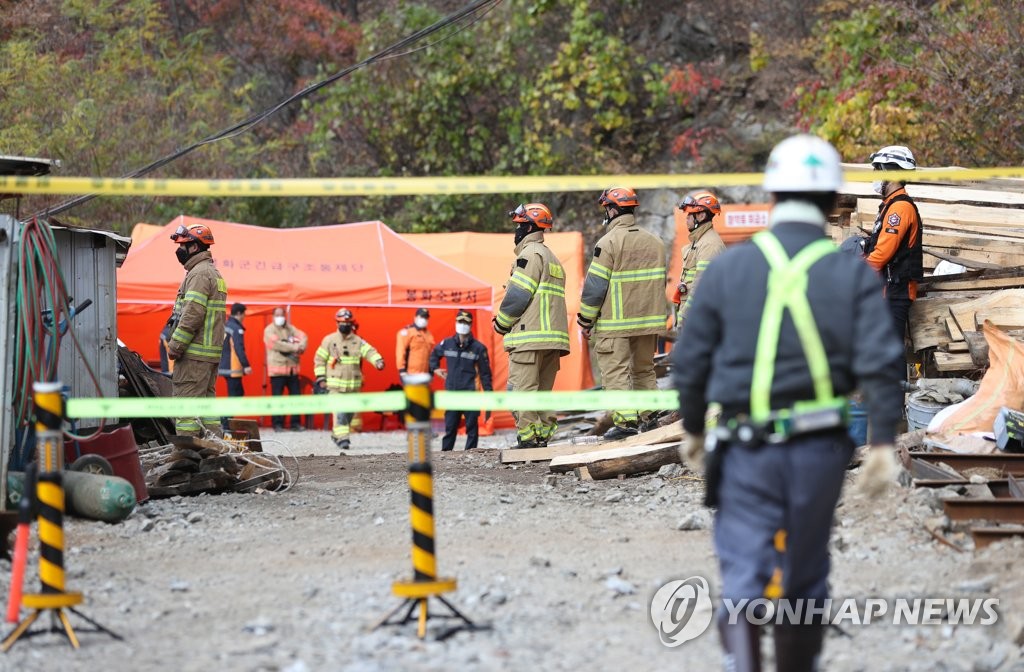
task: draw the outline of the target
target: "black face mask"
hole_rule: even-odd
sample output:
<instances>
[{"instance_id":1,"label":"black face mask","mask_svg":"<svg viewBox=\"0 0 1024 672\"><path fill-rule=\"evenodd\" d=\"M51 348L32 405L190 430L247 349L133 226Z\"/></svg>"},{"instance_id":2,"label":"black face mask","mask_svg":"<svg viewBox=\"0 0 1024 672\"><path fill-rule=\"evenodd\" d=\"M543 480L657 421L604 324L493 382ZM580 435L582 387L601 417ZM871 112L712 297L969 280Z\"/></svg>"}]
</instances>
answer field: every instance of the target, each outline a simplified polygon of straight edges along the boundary
<instances>
[{"instance_id":1,"label":"black face mask","mask_svg":"<svg viewBox=\"0 0 1024 672\"><path fill-rule=\"evenodd\" d=\"M352 330L352 324L338 324L338 331L343 335L348 335Z\"/></svg>"},{"instance_id":2,"label":"black face mask","mask_svg":"<svg viewBox=\"0 0 1024 672\"><path fill-rule=\"evenodd\" d=\"M188 251L186 245L179 245L175 252L175 255L180 264L184 265L194 255Z\"/></svg>"},{"instance_id":3,"label":"black face mask","mask_svg":"<svg viewBox=\"0 0 1024 672\"><path fill-rule=\"evenodd\" d=\"M519 224L518 225L515 230L514 237L515 244L517 245L528 235L539 229L538 229L531 223L524 222Z\"/></svg>"}]
</instances>

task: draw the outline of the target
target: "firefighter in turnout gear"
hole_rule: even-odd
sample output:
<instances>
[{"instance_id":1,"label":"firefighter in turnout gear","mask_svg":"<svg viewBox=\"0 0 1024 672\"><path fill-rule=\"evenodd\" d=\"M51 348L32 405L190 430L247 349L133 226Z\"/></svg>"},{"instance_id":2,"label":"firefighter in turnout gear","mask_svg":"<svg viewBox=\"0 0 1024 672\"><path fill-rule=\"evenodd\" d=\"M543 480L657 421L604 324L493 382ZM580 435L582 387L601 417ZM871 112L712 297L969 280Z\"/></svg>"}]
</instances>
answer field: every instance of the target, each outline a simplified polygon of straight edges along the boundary
<instances>
[{"instance_id":1,"label":"firefighter in turnout gear","mask_svg":"<svg viewBox=\"0 0 1024 672\"><path fill-rule=\"evenodd\" d=\"M678 208L685 213L690 244L683 249L683 264L673 303L677 306L675 321L676 328L681 329L690 304L691 297L703 272L713 258L725 251L725 245L713 227L714 218L722 212L718 198L706 189L690 193L679 203Z\"/></svg>"},{"instance_id":2,"label":"firefighter in turnout gear","mask_svg":"<svg viewBox=\"0 0 1024 672\"><path fill-rule=\"evenodd\" d=\"M336 313L337 330L325 336L315 353L314 362L315 385L331 394L341 394L361 391L363 380L361 366L364 359L381 371L385 365L383 358L370 344L354 333L355 321L352 311L346 308L341 308ZM347 450L350 446L350 424L354 414L347 412L334 413L332 436L334 443L342 450Z\"/></svg>"},{"instance_id":3,"label":"firefighter in turnout gear","mask_svg":"<svg viewBox=\"0 0 1024 672\"><path fill-rule=\"evenodd\" d=\"M553 215L548 207L541 203L521 204L508 214L516 225L514 237L516 257L504 298L492 322L494 330L504 336L504 348L509 354L509 391L551 391L560 365L560 358L570 352L565 297L565 272L557 257L544 243L544 232L553 227ZM550 412L523 411L515 413L518 447L544 446L557 429L556 417Z\"/></svg>"},{"instance_id":4,"label":"firefighter in turnout gear","mask_svg":"<svg viewBox=\"0 0 1024 672\"><path fill-rule=\"evenodd\" d=\"M720 255L706 269L673 354L672 374L679 396L685 440L680 449L688 465L705 473L706 504L717 507L712 538L722 574L722 600L812 600L820 611L829 597L829 541L834 513L854 447L848 433L846 396L857 388L863 392L871 420L873 442L858 475L860 489L875 496L896 479L898 468L892 444L904 401L893 364L902 354L881 296L878 276L856 256L842 254L824 231L843 181L839 154L827 141L806 134L787 138L772 150L764 176L764 189L772 195L770 229ZM809 618L809 606L802 618L773 620L776 669L793 672L817 670L827 618ZM761 670L760 626L743 617L731 623L725 609L719 610L718 627L727 669L748 672ZM705 443L706 411L713 402L721 409Z\"/></svg>"},{"instance_id":5,"label":"firefighter in turnout gear","mask_svg":"<svg viewBox=\"0 0 1024 672\"><path fill-rule=\"evenodd\" d=\"M667 304L665 294L665 246L659 238L638 227L633 213L638 205L638 199L633 189L617 187L606 189L599 197L599 206L605 210L607 232L597 243L584 283L577 321L585 338L594 337L593 347L601 374L603 388L607 390L656 390L654 359L658 336L664 334ZM615 410L612 415L614 425L603 437L612 440L623 438L653 427L654 423L644 410Z\"/></svg>"},{"instance_id":6,"label":"firefighter in turnout gear","mask_svg":"<svg viewBox=\"0 0 1024 672\"><path fill-rule=\"evenodd\" d=\"M170 239L177 244L176 257L186 270L186 275L178 291L173 310L174 327L167 345L168 358L175 362L172 374L173 396L187 398L211 398L215 396L215 389L225 332L227 287L221 275L216 269L209 249L215 242L210 228L202 224L193 224L188 226L179 225ZM220 435L220 419L212 416L175 418L175 430L178 435L201 436L204 427Z\"/></svg>"},{"instance_id":7,"label":"firefighter in turnout gear","mask_svg":"<svg viewBox=\"0 0 1024 672\"><path fill-rule=\"evenodd\" d=\"M883 171L892 179L876 181L872 186L882 199L872 233L866 242L864 250L868 264L881 273L885 284L884 292L897 335L901 339L905 338L911 304L916 299L918 282L923 278L922 222L914 201L906 193L905 182L898 179L901 173L915 170L917 164L910 150L903 146L887 146L870 156L874 171ZM906 378L906 363L904 358L899 365L901 378Z\"/></svg>"},{"instance_id":8,"label":"firefighter in turnout gear","mask_svg":"<svg viewBox=\"0 0 1024 672\"><path fill-rule=\"evenodd\" d=\"M429 364L434 373L445 380L445 391L477 391L478 385L486 392L492 391L492 377L487 348L472 336L473 314L466 310L458 310L455 326L456 334L443 340L431 353ZM466 436L465 450L475 449L478 444L478 429L479 411L445 410L445 433L442 439L442 451L453 451L461 417L465 416ZM443 357L447 369L439 368Z\"/></svg>"},{"instance_id":9,"label":"firefighter in turnout gear","mask_svg":"<svg viewBox=\"0 0 1024 672\"><path fill-rule=\"evenodd\" d=\"M435 340L432 334L427 328L430 316L427 308L418 308L415 313L413 323L401 329L398 333L396 341L396 363L400 376L406 373L413 374L430 373L429 359L435 345Z\"/></svg>"}]
</instances>

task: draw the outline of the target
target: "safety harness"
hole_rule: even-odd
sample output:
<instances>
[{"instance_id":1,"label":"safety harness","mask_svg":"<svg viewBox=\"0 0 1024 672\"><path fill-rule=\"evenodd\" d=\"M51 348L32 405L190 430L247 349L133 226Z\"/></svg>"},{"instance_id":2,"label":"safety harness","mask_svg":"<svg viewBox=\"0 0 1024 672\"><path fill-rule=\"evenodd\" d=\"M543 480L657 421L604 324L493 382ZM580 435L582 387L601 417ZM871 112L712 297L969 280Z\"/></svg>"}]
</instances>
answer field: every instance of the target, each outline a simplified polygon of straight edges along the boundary
<instances>
[{"instance_id":1,"label":"safety harness","mask_svg":"<svg viewBox=\"0 0 1024 672\"><path fill-rule=\"evenodd\" d=\"M732 418L726 422L725 432L716 432L721 439L753 442L780 443L796 435L846 426L848 416L847 399L834 395L827 355L807 298L808 271L818 260L838 250L831 240L821 239L807 246L790 259L778 239L768 231L753 237L753 241L765 256L770 268L767 286L767 295L760 323L752 375L749 419ZM770 396L783 317L787 308L791 316L806 358L815 390L815 400L798 402L788 409L771 410Z\"/></svg>"}]
</instances>

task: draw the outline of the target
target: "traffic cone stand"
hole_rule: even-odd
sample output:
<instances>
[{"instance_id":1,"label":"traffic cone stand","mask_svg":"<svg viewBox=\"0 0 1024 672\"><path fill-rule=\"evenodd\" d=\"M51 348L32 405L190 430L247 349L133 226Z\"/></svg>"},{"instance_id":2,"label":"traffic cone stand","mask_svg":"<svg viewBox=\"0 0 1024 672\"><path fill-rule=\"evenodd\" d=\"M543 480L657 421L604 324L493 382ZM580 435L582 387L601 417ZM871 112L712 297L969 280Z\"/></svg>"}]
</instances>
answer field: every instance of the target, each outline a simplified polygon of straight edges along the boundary
<instances>
[{"instance_id":1,"label":"traffic cone stand","mask_svg":"<svg viewBox=\"0 0 1024 672\"><path fill-rule=\"evenodd\" d=\"M412 530L412 553L413 579L409 581L396 581L392 588L394 594L404 599L401 604L381 620L377 626L406 624L414 619L413 613L419 606L417 636L421 639L425 637L428 618L434 617L459 619L461 623L444 634L441 639L463 628L476 629L475 624L447 601L442 595L457 589L456 578L438 577L435 550L435 527L433 513L433 482L430 455L431 415L433 399L429 386L430 374L406 376L403 382L407 401L405 420L408 440L409 484L411 495L410 515ZM431 614L427 608L430 597L436 598L449 609L450 614ZM399 620L390 620L403 609L407 610Z\"/></svg>"}]
</instances>

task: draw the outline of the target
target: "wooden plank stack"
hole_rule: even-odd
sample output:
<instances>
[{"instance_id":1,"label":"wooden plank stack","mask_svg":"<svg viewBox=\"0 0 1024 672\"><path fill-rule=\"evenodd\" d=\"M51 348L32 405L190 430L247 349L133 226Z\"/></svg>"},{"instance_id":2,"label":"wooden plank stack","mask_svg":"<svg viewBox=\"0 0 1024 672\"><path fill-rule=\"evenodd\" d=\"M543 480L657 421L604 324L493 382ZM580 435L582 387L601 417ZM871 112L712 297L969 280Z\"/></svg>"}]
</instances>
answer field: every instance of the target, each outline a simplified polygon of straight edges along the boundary
<instances>
[{"instance_id":1,"label":"wooden plank stack","mask_svg":"<svg viewBox=\"0 0 1024 672\"><path fill-rule=\"evenodd\" d=\"M1014 335L1024 331L1024 180L999 179L977 184L909 184L906 192L915 199L923 221L924 264L926 275L910 313L910 328L913 350L921 356L927 377L976 375L987 366L987 345L979 329L986 319ZM833 238L841 242L850 236L871 233L881 200L866 183L846 183L841 198L840 220L832 231ZM931 275L941 261L959 264L967 270L956 275Z\"/></svg>"},{"instance_id":2,"label":"wooden plank stack","mask_svg":"<svg viewBox=\"0 0 1024 672\"><path fill-rule=\"evenodd\" d=\"M139 449L149 495L153 498L227 492L251 492L258 488L274 490L288 484L289 475L275 456L250 451L239 444L226 440L211 438L204 439L172 435L170 445L160 445L155 441Z\"/></svg>"}]
</instances>

